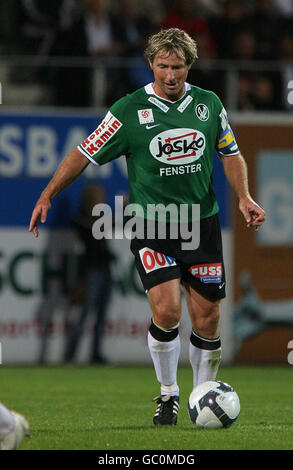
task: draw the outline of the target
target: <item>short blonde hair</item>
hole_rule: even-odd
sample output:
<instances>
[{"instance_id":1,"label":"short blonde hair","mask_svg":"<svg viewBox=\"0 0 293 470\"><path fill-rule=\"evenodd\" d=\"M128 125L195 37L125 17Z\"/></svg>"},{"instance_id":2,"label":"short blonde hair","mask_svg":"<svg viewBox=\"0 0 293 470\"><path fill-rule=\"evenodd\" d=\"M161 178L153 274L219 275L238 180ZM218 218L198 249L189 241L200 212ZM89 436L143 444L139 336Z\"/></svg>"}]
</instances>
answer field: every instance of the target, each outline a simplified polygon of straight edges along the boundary
<instances>
[{"instance_id":1,"label":"short blonde hair","mask_svg":"<svg viewBox=\"0 0 293 470\"><path fill-rule=\"evenodd\" d=\"M197 52L197 43L184 31L178 28L171 28L167 29L163 29L159 32L151 36L148 40L147 45L145 51L145 57L152 63L157 53L162 49L165 49L170 55L173 51L180 58L185 61L186 65L190 66L195 60L198 57Z\"/></svg>"}]
</instances>

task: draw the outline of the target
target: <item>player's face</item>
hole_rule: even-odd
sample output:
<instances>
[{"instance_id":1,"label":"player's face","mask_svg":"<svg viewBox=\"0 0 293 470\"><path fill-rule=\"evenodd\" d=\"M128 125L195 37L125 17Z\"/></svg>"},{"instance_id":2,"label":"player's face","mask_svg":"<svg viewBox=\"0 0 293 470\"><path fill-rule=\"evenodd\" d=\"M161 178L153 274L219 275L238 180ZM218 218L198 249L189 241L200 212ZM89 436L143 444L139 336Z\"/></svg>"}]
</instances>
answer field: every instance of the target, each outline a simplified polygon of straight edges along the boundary
<instances>
[{"instance_id":1,"label":"player's face","mask_svg":"<svg viewBox=\"0 0 293 470\"><path fill-rule=\"evenodd\" d=\"M154 82L153 86L157 95L169 100L176 101L184 94L185 88L185 83L190 67L186 65L185 61L177 56L174 52L169 53L163 49L157 53L153 61L149 63L154 73Z\"/></svg>"}]
</instances>

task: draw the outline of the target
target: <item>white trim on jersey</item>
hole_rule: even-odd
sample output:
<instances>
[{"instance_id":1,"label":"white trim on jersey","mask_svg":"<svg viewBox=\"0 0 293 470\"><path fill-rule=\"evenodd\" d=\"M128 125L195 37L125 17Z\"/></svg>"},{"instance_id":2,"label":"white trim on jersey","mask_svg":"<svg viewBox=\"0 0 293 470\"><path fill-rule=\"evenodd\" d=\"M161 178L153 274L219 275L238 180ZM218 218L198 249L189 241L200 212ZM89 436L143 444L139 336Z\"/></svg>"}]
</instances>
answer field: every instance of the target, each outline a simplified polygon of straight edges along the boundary
<instances>
[{"instance_id":1,"label":"white trim on jersey","mask_svg":"<svg viewBox=\"0 0 293 470\"><path fill-rule=\"evenodd\" d=\"M163 98L155 93L152 83L146 84L144 88L147 94L150 95L154 95L161 100L163 100L171 103L175 103L180 100L185 96L186 92L190 90L191 89L191 85L189 83L185 82L185 91L182 97L175 101Z\"/></svg>"},{"instance_id":2,"label":"white trim on jersey","mask_svg":"<svg viewBox=\"0 0 293 470\"><path fill-rule=\"evenodd\" d=\"M90 161L96 165L98 165L98 162L97 162L93 159L84 151L83 150L81 146L79 145L78 144L77 148L83 155L87 157Z\"/></svg>"}]
</instances>

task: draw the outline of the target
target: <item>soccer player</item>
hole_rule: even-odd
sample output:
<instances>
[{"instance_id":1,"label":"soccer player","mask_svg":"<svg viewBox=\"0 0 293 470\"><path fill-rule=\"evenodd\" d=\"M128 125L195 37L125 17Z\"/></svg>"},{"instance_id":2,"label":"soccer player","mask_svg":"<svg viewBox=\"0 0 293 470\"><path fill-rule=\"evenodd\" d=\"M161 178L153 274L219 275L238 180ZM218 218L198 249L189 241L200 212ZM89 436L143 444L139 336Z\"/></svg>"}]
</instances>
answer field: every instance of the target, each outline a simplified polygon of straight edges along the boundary
<instances>
[{"instance_id":1,"label":"soccer player","mask_svg":"<svg viewBox=\"0 0 293 470\"><path fill-rule=\"evenodd\" d=\"M160 205L178 207L184 203L190 210L195 204L200 206L200 245L196 250L182 249L182 236L176 238L167 230L169 236L165 238L137 237L131 241L131 250L134 254L138 271L149 300L153 315L148 334L148 344L160 389L160 396L155 398L157 406L153 421L155 425L176 425L179 406L179 387L177 383L177 370L180 348L178 329L181 313L181 283L184 289L192 326L190 341L190 361L192 366L194 387L205 380L215 380L221 357L221 344L219 328L220 302L225 296L225 278L220 227L217 213L219 209L215 196L212 177L213 155L215 149L223 163L225 174L239 199L239 206L248 226L258 230L265 219L265 212L252 198L249 192L246 163L239 150L225 110L220 100L214 93L186 83L188 72L197 55L196 42L182 30L171 28L157 33L149 38L145 53L154 75L154 81L115 102L98 128L63 160L54 176L42 193L33 211L29 229L38 237L38 221L45 222L53 198L78 177L90 162L100 165L126 154L130 189L130 202L143 209L143 217L160 223L160 215L152 214L149 208ZM194 220L192 209L188 213L187 222L192 224ZM170 227L173 220L170 215L165 225Z\"/></svg>"},{"instance_id":2,"label":"soccer player","mask_svg":"<svg viewBox=\"0 0 293 470\"><path fill-rule=\"evenodd\" d=\"M15 412L8 409L0 402L0 450L16 450L24 438L24 437L29 435L29 425L26 419L20 414Z\"/></svg>"}]
</instances>

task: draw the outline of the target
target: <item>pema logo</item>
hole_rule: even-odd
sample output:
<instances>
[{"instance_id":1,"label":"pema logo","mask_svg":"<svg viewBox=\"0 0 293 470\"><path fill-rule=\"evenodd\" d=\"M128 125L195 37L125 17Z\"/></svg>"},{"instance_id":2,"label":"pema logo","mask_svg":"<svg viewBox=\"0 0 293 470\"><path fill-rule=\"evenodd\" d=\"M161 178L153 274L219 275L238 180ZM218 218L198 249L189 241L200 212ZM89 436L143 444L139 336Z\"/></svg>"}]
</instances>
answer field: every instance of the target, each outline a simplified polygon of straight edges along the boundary
<instances>
[{"instance_id":1,"label":"pema logo","mask_svg":"<svg viewBox=\"0 0 293 470\"><path fill-rule=\"evenodd\" d=\"M206 144L206 142L204 134L197 130L188 128L177 128L175 129L167 130L155 136L150 143L149 149L152 156L161 162L174 165L187 164L198 160L203 154Z\"/></svg>"},{"instance_id":2,"label":"pema logo","mask_svg":"<svg viewBox=\"0 0 293 470\"><path fill-rule=\"evenodd\" d=\"M153 112L152 109L140 109L142 110L138 110L139 123L142 124L146 124L154 122Z\"/></svg>"}]
</instances>

